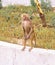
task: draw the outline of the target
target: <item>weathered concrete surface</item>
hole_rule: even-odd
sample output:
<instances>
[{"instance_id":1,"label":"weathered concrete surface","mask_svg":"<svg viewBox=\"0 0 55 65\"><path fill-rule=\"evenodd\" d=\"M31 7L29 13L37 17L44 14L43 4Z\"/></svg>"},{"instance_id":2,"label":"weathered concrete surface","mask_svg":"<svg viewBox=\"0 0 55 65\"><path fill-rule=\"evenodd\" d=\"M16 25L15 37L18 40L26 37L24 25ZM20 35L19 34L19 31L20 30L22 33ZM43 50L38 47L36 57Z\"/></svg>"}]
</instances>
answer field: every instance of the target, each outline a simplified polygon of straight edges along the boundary
<instances>
[{"instance_id":1,"label":"weathered concrete surface","mask_svg":"<svg viewBox=\"0 0 55 65\"><path fill-rule=\"evenodd\" d=\"M5 42L0 41L0 65L55 65L55 50L49 50L45 49L35 48L30 52L28 51L29 47L26 47L25 51L21 51L21 50L23 46L18 45L14 44L12 44Z\"/></svg>"}]
</instances>

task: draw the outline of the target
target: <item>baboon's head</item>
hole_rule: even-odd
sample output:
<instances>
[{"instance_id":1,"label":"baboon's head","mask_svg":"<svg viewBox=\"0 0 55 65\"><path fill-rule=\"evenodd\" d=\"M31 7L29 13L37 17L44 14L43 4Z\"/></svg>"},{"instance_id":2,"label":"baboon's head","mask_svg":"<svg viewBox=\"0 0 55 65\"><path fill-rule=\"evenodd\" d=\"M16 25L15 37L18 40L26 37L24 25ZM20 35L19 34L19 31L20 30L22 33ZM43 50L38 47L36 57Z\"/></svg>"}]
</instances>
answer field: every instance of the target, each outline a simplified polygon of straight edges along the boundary
<instances>
[{"instance_id":1,"label":"baboon's head","mask_svg":"<svg viewBox=\"0 0 55 65\"><path fill-rule=\"evenodd\" d=\"M24 20L29 20L30 18L28 14L24 13L21 15L21 19Z\"/></svg>"}]
</instances>

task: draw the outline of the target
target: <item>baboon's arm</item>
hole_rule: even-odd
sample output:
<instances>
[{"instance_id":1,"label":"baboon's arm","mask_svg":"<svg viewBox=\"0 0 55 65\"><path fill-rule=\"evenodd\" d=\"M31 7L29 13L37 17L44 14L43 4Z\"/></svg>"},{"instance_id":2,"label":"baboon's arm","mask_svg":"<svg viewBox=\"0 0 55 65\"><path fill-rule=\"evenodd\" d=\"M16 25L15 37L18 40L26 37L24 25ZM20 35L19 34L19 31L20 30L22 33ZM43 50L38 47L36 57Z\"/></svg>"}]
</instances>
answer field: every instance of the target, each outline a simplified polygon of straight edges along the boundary
<instances>
[{"instance_id":1,"label":"baboon's arm","mask_svg":"<svg viewBox=\"0 0 55 65\"><path fill-rule=\"evenodd\" d=\"M28 39L33 32L34 31L33 26L32 26L28 35L27 36Z\"/></svg>"}]
</instances>

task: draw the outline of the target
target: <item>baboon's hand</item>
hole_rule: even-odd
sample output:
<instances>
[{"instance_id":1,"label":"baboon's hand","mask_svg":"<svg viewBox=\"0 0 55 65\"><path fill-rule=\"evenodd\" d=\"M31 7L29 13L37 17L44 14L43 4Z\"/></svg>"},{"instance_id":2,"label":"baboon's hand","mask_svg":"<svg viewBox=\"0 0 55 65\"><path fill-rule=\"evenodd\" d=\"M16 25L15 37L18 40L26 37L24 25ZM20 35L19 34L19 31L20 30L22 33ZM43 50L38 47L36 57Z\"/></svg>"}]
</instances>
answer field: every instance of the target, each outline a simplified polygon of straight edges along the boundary
<instances>
[{"instance_id":1,"label":"baboon's hand","mask_svg":"<svg viewBox=\"0 0 55 65\"><path fill-rule=\"evenodd\" d=\"M27 34L25 37L26 40L30 38L29 34L28 36Z\"/></svg>"},{"instance_id":2,"label":"baboon's hand","mask_svg":"<svg viewBox=\"0 0 55 65\"><path fill-rule=\"evenodd\" d=\"M31 36L27 35L27 39L31 38L29 37Z\"/></svg>"}]
</instances>

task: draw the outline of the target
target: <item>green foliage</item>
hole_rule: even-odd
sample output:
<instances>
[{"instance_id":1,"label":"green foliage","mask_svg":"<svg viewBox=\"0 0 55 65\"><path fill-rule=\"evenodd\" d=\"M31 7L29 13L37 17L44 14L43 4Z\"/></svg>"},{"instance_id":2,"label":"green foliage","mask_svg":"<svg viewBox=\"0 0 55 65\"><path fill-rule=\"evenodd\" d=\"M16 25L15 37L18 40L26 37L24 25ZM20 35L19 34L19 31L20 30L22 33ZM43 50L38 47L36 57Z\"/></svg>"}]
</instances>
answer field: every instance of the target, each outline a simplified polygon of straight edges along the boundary
<instances>
[{"instance_id":1,"label":"green foliage","mask_svg":"<svg viewBox=\"0 0 55 65\"><path fill-rule=\"evenodd\" d=\"M52 21L51 19L50 25L55 27L55 17L52 17Z\"/></svg>"},{"instance_id":2,"label":"green foliage","mask_svg":"<svg viewBox=\"0 0 55 65\"><path fill-rule=\"evenodd\" d=\"M34 1L35 0L29 0L31 1L31 5L35 7L36 5Z\"/></svg>"},{"instance_id":3,"label":"green foliage","mask_svg":"<svg viewBox=\"0 0 55 65\"><path fill-rule=\"evenodd\" d=\"M44 11L48 11L52 10L51 4L50 0L46 1L46 2L43 0L41 0L41 4L42 8Z\"/></svg>"},{"instance_id":4,"label":"green foliage","mask_svg":"<svg viewBox=\"0 0 55 65\"><path fill-rule=\"evenodd\" d=\"M2 8L2 4L1 0L0 1L0 10Z\"/></svg>"},{"instance_id":5,"label":"green foliage","mask_svg":"<svg viewBox=\"0 0 55 65\"><path fill-rule=\"evenodd\" d=\"M50 11L48 12L47 12L45 16L46 18L47 23L50 23L48 24L54 27L55 27L55 12Z\"/></svg>"}]
</instances>

